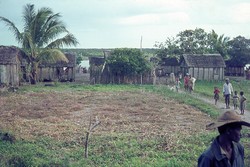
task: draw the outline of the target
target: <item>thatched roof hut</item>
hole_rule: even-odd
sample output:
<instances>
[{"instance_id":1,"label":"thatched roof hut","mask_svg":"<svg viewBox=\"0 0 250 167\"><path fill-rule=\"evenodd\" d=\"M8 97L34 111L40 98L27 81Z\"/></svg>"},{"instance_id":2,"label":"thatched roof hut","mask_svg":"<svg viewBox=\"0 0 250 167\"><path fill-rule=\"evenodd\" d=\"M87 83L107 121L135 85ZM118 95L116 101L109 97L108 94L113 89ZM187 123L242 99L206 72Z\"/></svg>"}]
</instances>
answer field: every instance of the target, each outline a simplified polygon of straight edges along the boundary
<instances>
[{"instance_id":1,"label":"thatched roof hut","mask_svg":"<svg viewBox=\"0 0 250 167\"><path fill-rule=\"evenodd\" d=\"M19 86L20 79L19 76L20 73L19 72L21 67L22 57L26 56L25 55L25 53L21 50L18 48L14 46L0 46L0 85L13 86Z\"/></svg>"},{"instance_id":2,"label":"thatched roof hut","mask_svg":"<svg viewBox=\"0 0 250 167\"><path fill-rule=\"evenodd\" d=\"M184 54L183 56L183 60L181 64L181 69L184 74L187 73L191 74L191 75L197 79L202 80L223 80L224 78L224 68L226 67L225 62L221 55L219 54Z\"/></svg>"},{"instance_id":3,"label":"thatched roof hut","mask_svg":"<svg viewBox=\"0 0 250 167\"><path fill-rule=\"evenodd\" d=\"M43 63L39 65L38 79L41 81L56 81L54 80L63 81L73 81L75 80L76 64L76 55L71 53L65 53L66 58L67 56L68 62L60 61L59 61L55 63Z\"/></svg>"}]
</instances>

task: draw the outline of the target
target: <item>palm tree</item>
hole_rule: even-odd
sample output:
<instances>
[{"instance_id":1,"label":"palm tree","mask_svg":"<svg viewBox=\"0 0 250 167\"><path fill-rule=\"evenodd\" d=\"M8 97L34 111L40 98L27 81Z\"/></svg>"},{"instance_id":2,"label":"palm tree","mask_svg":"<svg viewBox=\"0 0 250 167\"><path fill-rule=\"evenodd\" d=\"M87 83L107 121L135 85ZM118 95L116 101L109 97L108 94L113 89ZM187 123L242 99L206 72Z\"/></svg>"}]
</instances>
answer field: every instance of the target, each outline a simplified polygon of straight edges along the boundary
<instances>
[{"instance_id":1,"label":"palm tree","mask_svg":"<svg viewBox=\"0 0 250 167\"><path fill-rule=\"evenodd\" d=\"M222 57L226 58L228 50L228 46L230 38L229 37L225 37L224 34L219 36L213 29L212 31L209 35L210 44L211 50L211 52L217 52L221 54L222 56Z\"/></svg>"},{"instance_id":2,"label":"palm tree","mask_svg":"<svg viewBox=\"0 0 250 167\"><path fill-rule=\"evenodd\" d=\"M27 57L25 58L30 66L30 74L31 84L36 84L37 71L39 63L46 62L53 63L57 61L68 61L66 57L58 48L65 46L72 46L70 45L76 46L78 43L77 39L70 33L69 33L64 24L59 18L62 16L58 13L54 14L52 10L49 8L44 7L36 12L33 4L27 4L24 8L23 16L24 22L24 28L23 32L20 32L13 22L4 17L0 16L0 21L3 21L6 25L13 33L15 37L18 42L22 46L22 50L26 53Z\"/></svg>"}]
</instances>

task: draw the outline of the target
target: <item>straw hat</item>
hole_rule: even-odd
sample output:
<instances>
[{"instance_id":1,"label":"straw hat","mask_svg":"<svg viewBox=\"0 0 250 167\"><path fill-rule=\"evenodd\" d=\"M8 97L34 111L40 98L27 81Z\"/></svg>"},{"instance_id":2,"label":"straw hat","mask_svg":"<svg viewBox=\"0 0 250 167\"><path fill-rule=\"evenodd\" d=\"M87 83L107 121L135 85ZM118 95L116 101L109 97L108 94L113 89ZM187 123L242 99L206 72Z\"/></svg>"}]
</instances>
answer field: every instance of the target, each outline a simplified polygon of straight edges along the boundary
<instances>
[{"instance_id":1,"label":"straw hat","mask_svg":"<svg viewBox=\"0 0 250 167\"><path fill-rule=\"evenodd\" d=\"M217 120L217 121L207 125L206 128L207 130L211 130L227 124L232 123L240 123L242 125L250 127L250 123L246 121L242 120L242 118L233 111L227 111L223 113Z\"/></svg>"}]
</instances>

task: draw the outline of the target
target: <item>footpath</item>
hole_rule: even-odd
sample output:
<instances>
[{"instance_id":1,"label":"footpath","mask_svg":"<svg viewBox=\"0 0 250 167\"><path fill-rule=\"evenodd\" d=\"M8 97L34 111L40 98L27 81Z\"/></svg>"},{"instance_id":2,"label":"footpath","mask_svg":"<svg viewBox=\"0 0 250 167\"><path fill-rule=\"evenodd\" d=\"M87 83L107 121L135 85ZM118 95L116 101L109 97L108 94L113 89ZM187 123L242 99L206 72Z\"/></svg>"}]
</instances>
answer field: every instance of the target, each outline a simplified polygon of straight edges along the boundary
<instances>
[{"instance_id":1,"label":"footpath","mask_svg":"<svg viewBox=\"0 0 250 167\"><path fill-rule=\"evenodd\" d=\"M220 101L217 102L217 105L215 105L215 102L213 97L209 98L210 97L201 96L201 95L194 92L192 92L191 95L196 98L205 102L206 103L210 104L218 108L222 113L226 111L234 111L238 113L239 114L240 112L239 108L238 107L235 111L232 103L231 101L230 103L230 109L226 109L225 105L226 104ZM242 118L242 119L250 122L250 112L246 110L245 111L244 115L240 115ZM186 93L188 92L180 91L178 92L182 93ZM219 97L225 99L223 98L225 97L221 96Z\"/></svg>"}]
</instances>

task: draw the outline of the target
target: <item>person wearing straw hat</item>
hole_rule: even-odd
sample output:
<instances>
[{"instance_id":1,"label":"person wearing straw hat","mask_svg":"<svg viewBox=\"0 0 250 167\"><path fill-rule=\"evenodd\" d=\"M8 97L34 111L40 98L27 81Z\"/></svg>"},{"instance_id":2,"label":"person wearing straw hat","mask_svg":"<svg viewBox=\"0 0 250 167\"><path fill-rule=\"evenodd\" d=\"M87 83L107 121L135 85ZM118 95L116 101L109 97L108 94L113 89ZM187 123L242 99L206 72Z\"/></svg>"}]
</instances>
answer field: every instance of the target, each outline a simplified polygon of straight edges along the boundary
<instances>
[{"instance_id":1,"label":"person wearing straw hat","mask_svg":"<svg viewBox=\"0 0 250 167\"><path fill-rule=\"evenodd\" d=\"M242 118L233 111L226 111L219 117L217 121L206 126L206 130L218 129L219 134L214 140L208 149L201 154L198 160L198 167L244 167L244 147L239 143L241 135L241 132L242 126L246 126L250 127L250 123L246 121L242 120Z\"/></svg>"}]
</instances>

